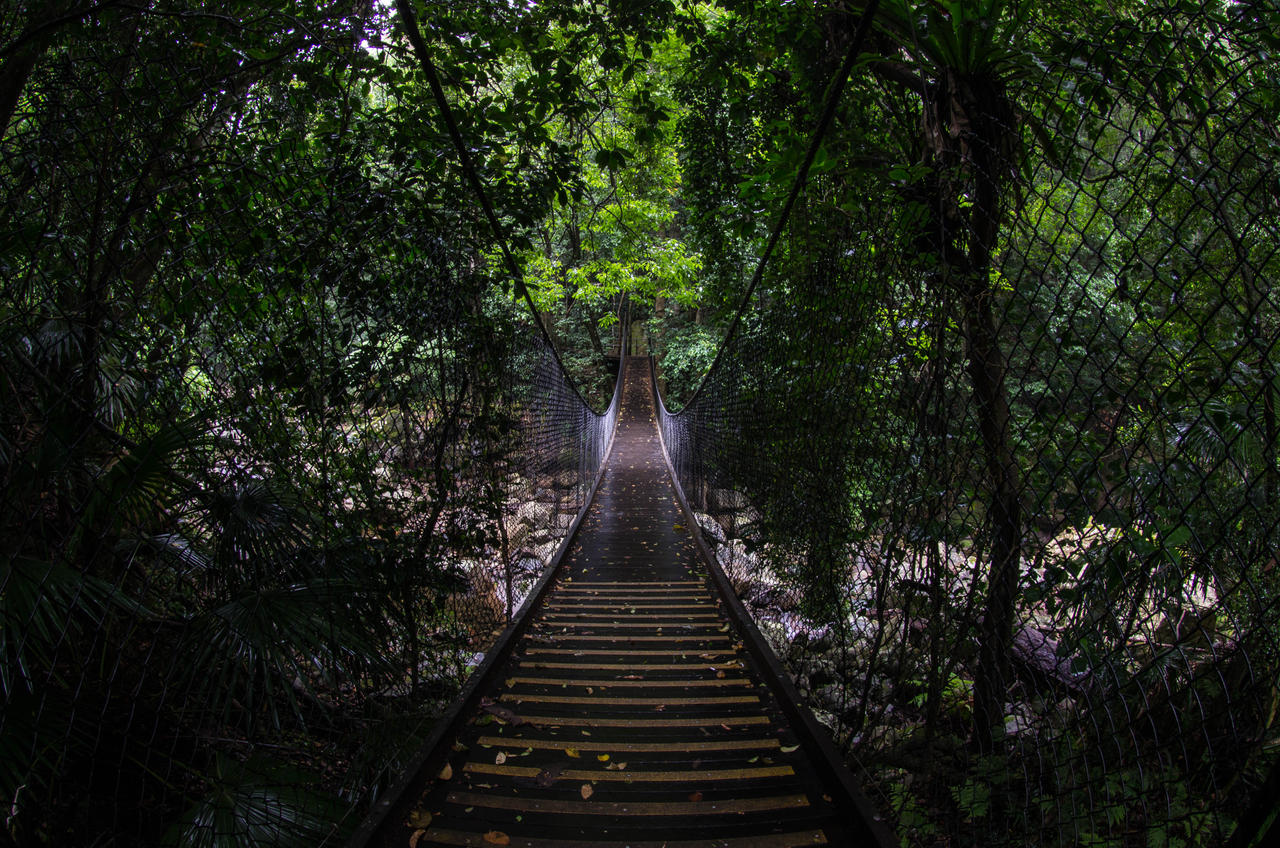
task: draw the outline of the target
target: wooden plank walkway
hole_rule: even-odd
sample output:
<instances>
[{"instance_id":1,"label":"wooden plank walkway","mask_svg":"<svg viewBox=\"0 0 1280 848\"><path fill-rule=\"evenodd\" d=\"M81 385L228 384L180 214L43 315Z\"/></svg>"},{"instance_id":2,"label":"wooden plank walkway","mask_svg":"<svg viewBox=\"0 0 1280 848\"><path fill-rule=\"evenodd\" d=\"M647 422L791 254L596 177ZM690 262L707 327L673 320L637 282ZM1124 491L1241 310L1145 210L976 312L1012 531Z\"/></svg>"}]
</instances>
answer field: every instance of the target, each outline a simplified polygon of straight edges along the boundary
<instances>
[{"instance_id":1,"label":"wooden plank walkway","mask_svg":"<svg viewBox=\"0 0 1280 848\"><path fill-rule=\"evenodd\" d=\"M814 764L812 742L791 723L744 639L701 558L673 491L656 432L647 358L626 360L622 410L610 460L595 499L556 578L503 667L492 669L487 687L442 740L443 753L424 760L430 770L369 843L414 847L507 845L534 848L609 846L640 848L791 848L795 846L873 844L855 833L846 791Z\"/></svg>"}]
</instances>

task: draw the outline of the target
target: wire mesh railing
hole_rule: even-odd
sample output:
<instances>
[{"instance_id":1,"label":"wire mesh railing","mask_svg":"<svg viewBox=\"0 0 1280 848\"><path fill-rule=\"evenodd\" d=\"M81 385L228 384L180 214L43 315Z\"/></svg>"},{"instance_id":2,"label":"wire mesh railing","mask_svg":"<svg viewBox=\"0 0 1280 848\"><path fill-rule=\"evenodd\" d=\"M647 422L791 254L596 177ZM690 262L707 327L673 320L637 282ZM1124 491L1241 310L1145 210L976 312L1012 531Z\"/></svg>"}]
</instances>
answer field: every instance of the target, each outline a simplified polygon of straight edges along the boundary
<instances>
[{"instance_id":1,"label":"wire mesh railing","mask_svg":"<svg viewBox=\"0 0 1280 848\"><path fill-rule=\"evenodd\" d=\"M555 551L593 483L616 415L587 409L525 306L511 302L485 258L491 239L468 197L420 81L382 40L382 6L191 7L63 4L43 18L12 9L0 15L0 134L0 759L1 845L310 845L338 842L400 769Z\"/></svg>"},{"instance_id":2,"label":"wire mesh railing","mask_svg":"<svg viewBox=\"0 0 1280 848\"><path fill-rule=\"evenodd\" d=\"M880 111L847 115L827 137L828 163L809 179L754 296L701 387L678 413L660 412L664 441L682 487L720 563L816 711L863 774L906 845L1250 845L1272 822L1280 662L1276 570L1277 427L1275 413L1280 215L1276 178L1275 8L1147 7L1140 18L1113 12L1092 36L1063 29L1050 10L966 28L953 5L921 7L915 17L896 19L890 7L845 101ZM967 55L947 51L947 35L974 39ZM903 149L902 162L882 161L883 149Z\"/></svg>"}]
</instances>

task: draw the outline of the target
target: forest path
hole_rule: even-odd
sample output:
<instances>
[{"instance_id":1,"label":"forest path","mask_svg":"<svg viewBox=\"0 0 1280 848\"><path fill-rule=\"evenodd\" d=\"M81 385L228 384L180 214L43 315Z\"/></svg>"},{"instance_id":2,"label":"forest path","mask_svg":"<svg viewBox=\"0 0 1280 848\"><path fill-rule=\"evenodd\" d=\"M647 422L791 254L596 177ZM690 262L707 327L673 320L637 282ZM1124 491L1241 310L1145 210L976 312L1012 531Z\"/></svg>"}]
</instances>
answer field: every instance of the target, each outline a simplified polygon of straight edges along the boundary
<instances>
[{"instance_id":1,"label":"forest path","mask_svg":"<svg viewBox=\"0 0 1280 848\"><path fill-rule=\"evenodd\" d=\"M656 428L647 357L627 358L622 406L611 456L595 498L557 577L504 668L494 671L479 707L461 717L448 763L422 792L405 818L388 828L387 845L466 846L688 848L786 848L819 844L851 845L841 822L849 814L830 799L841 797L839 787L825 786L761 672L700 557L672 488Z\"/></svg>"}]
</instances>

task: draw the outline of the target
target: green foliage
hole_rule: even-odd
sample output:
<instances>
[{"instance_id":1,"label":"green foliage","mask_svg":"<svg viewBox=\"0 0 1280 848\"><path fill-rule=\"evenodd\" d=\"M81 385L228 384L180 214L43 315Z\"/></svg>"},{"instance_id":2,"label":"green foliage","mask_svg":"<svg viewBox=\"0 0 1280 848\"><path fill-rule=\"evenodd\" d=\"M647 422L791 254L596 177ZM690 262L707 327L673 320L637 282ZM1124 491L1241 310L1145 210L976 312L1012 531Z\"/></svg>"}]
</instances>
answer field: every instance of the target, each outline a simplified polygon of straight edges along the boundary
<instances>
[{"instance_id":1,"label":"green foliage","mask_svg":"<svg viewBox=\"0 0 1280 848\"><path fill-rule=\"evenodd\" d=\"M521 262L539 317L515 303L416 61L387 5L222 1L194 8L34 3L0 18L0 182L0 695L0 786L19 842L80 844L91 832L198 845L323 841L340 809L298 787L311 781L370 795L387 776L362 737L414 731L472 657L488 613L455 606L469 586L459 563L497 550L528 399L519 381L537 366L521 335L543 320L585 396L603 406L623 303L646 327L673 407L691 398L713 363L863 6L727 0L716 4L415 3L467 144ZM884 2L793 218L727 355L752 365L716 377L718 398L749 411L720 483L751 504L752 553L799 596L802 618L875 633L841 657L843 693L882 726L858 728L869 768L879 771L905 840L950 839L993 825L1052 844L1192 845L1222 835L1236 812L1231 777L1274 732L1278 572L1271 567L1279 510L1276 339L1277 12L1265 3L893 2ZM973 655L974 645L1010 647L991 621L1052 633L1085 681L1032 685ZM894 766L990 707L1026 699L993 757ZM90 783L95 761L120 763L119 798ZM301 764L276 770L246 752L268 744ZM317 745L337 764L323 779L307 765Z\"/></svg>"},{"instance_id":2,"label":"green foliage","mask_svg":"<svg viewBox=\"0 0 1280 848\"><path fill-rule=\"evenodd\" d=\"M325 797L309 789L307 775L297 770L263 760L241 763L219 754L213 769L209 794L191 807L165 836L162 845L186 848L253 848L264 845L287 846L307 846L342 836L331 822L342 812L343 805L337 799Z\"/></svg>"},{"instance_id":3,"label":"green foliage","mask_svg":"<svg viewBox=\"0 0 1280 848\"><path fill-rule=\"evenodd\" d=\"M664 402L671 410L679 410L701 383L711 366L723 336L720 327L696 324L680 324L670 319L652 318L647 324L662 383Z\"/></svg>"}]
</instances>

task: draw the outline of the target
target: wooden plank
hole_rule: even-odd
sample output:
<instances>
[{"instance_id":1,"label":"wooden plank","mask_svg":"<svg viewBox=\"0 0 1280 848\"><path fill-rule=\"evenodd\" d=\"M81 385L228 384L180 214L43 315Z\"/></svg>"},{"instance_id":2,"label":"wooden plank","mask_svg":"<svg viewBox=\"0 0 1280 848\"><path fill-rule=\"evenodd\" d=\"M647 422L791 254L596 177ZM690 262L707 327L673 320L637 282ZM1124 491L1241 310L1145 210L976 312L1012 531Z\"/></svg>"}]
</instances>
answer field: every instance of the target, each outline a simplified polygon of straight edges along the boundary
<instances>
[{"instance_id":1,"label":"wooden plank","mask_svg":"<svg viewBox=\"0 0 1280 848\"><path fill-rule=\"evenodd\" d=\"M639 649L629 648L618 650L567 648L548 648L530 647L524 653L529 654L556 656L673 656L677 655L684 656L694 653L694 649L685 648L664 650L652 649ZM703 659L710 659L703 654L713 654L718 657L732 657L738 655L736 650L702 651L695 655Z\"/></svg>"},{"instance_id":2,"label":"wooden plank","mask_svg":"<svg viewBox=\"0 0 1280 848\"><path fill-rule=\"evenodd\" d=\"M578 840L510 835L506 844L511 848L800 848L804 846L829 844L822 830L807 830L793 833L711 839L679 840L636 840L614 841L606 839ZM431 828L423 833L419 846L442 845L469 848L492 848L494 842L485 840L484 833L438 828Z\"/></svg>"},{"instance_id":3,"label":"wooden plank","mask_svg":"<svg viewBox=\"0 0 1280 848\"><path fill-rule=\"evenodd\" d=\"M609 706L704 706L751 703L759 703L759 698L754 695L724 696L697 698L624 697L573 696L507 693L500 696L501 701L524 703L546 703Z\"/></svg>"},{"instance_id":4,"label":"wooden plank","mask_svg":"<svg viewBox=\"0 0 1280 848\"><path fill-rule=\"evenodd\" d=\"M574 602L575 603L555 603L546 605L544 611L548 614L557 614L559 610L582 611L589 611L598 610L602 611L635 610L695 610L718 609L717 605L709 602L701 603L675 604L647 604L619 602L595 603L591 604Z\"/></svg>"},{"instance_id":5,"label":"wooden plank","mask_svg":"<svg viewBox=\"0 0 1280 848\"><path fill-rule=\"evenodd\" d=\"M559 772L559 779L578 781L631 783L638 782L701 784L705 782L724 781L744 781L764 778L793 776L795 772L790 765L763 766L716 769L659 770L625 770L581 769L565 768ZM508 777L537 778L544 770L540 767L490 763L482 761L470 761L464 765L464 771L469 773Z\"/></svg>"},{"instance_id":6,"label":"wooden plank","mask_svg":"<svg viewBox=\"0 0 1280 848\"><path fill-rule=\"evenodd\" d=\"M666 671L689 670L739 670L744 667L734 660L722 665L712 666L705 659L700 662L689 663L570 663L535 661L525 661L521 663L521 668L554 669L570 670L575 669L597 671L621 670L628 671L640 671L661 670Z\"/></svg>"},{"instance_id":7,"label":"wooden plank","mask_svg":"<svg viewBox=\"0 0 1280 848\"><path fill-rule=\"evenodd\" d=\"M674 596L663 593L639 593L630 595L614 593L595 595L571 595L557 594L548 599L548 605L603 606L653 605L664 605L714 607L721 606L710 594L699 593Z\"/></svg>"},{"instance_id":8,"label":"wooden plank","mask_svg":"<svg viewBox=\"0 0 1280 848\"><path fill-rule=\"evenodd\" d=\"M631 802L584 801L538 798L528 796L514 797L462 791L449 792L446 799L449 803L465 806L512 810L524 813L543 812L604 816L649 816L728 815L805 808L811 806L808 797L801 794L751 798L695 801Z\"/></svg>"},{"instance_id":9,"label":"wooden plank","mask_svg":"<svg viewBox=\"0 0 1280 848\"><path fill-rule=\"evenodd\" d=\"M633 612L576 612L549 612L540 619L556 626L563 621L580 621L594 625L596 621L613 626L622 626L617 620L623 617L629 621L643 620L644 625L654 628L663 628L663 626L683 624L689 621L725 621L724 616L711 612L665 612L659 615L638 615Z\"/></svg>"},{"instance_id":10,"label":"wooden plank","mask_svg":"<svg viewBox=\"0 0 1280 848\"><path fill-rule=\"evenodd\" d=\"M650 622L584 622L580 624L573 622L541 622L555 628L573 628L577 627L602 628L623 628L652 630L675 629L702 629L711 632L728 630L728 624L718 626L713 623L682 623L674 621L664 624L658 624Z\"/></svg>"},{"instance_id":11,"label":"wooden plank","mask_svg":"<svg viewBox=\"0 0 1280 848\"><path fill-rule=\"evenodd\" d=\"M643 581L588 581L570 577L562 582L563 588L586 589L597 587L625 587L648 586L659 587L692 586L706 588L707 584L700 580Z\"/></svg>"},{"instance_id":12,"label":"wooden plank","mask_svg":"<svg viewBox=\"0 0 1280 848\"><path fill-rule=\"evenodd\" d=\"M647 719L619 718L525 715L521 717L527 722L539 726L649 728L716 727L722 726L727 727L770 724L770 717L762 715Z\"/></svg>"},{"instance_id":13,"label":"wooden plank","mask_svg":"<svg viewBox=\"0 0 1280 848\"><path fill-rule=\"evenodd\" d=\"M597 751L639 753L674 753L693 752L738 751L780 748L781 742L776 738L704 741L654 742L613 742L586 740L565 740L488 736L481 736L475 742L482 747L506 747L523 749L527 748L557 750L573 748L583 751Z\"/></svg>"},{"instance_id":14,"label":"wooden plank","mask_svg":"<svg viewBox=\"0 0 1280 848\"><path fill-rule=\"evenodd\" d=\"M696 642L700 643L717 642L725 643L733 641L730 636L711 633L695 636L681 636L671 635L649 636L607 635L594 635L590 634L576 635L561 633L555 635L562 638L553 639L548 636L534 635L533 640L560 644L567 640L592 642L597 641L618 643L641 642L666 642L670 643L687 642Z\"/></svg>"},{"instance_id":15,"label":"wooden plank","mask_svg":"<svg viewBox=\"0 0 1280 848\"><path fill-rule=\"evenodd\" d=\"M683 679L679 680L649 679L628 680L624 679L567 679L517 676L508 679L509 684L539 685L544 686L618 688L697 688L752 685L752 681L746 678L732 677L705 679Z\"/></svg>"}]
</instances>

